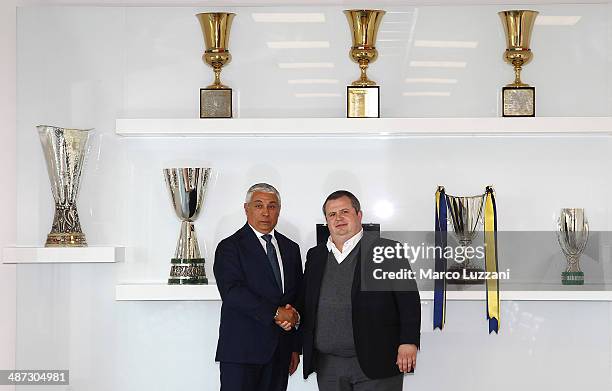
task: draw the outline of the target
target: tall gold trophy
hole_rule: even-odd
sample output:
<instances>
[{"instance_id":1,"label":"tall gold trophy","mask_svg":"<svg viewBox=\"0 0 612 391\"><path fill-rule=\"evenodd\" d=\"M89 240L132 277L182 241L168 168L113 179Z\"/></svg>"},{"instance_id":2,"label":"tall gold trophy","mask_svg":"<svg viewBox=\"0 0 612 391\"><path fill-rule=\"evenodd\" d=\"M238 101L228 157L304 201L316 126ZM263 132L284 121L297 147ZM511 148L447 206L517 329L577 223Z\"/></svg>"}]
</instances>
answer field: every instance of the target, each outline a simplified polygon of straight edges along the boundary
<instances>
[{"instance_id":1,"label":"tall gold trophy","mask_svg":"<svg viewBox=\"0 0 612 391\"><path fill-rule=\"evenodd\" d=\"M360 65L361 75L359 79L354 81L351 86L347 86L347 118L376 118L380 117L379 105L380 106L379 88L374 81L368 79L366 72L369 64L377 59L378 55L375 45L377 33L383 16L386 11L378 10L344 10L351 30L352 40L352 46L349 53L352 60Z\"/></svg>"},{"instance_id":2,"label":"tall gold trophy","mask_svg":"<svg viewBox=\"0 0 612 391\"><path fill-rule=\"evenodd\" d=\"M510 10L497 13L501 19L504 29L507 43L507 47L504 56L505 61L514 66L515 78L514 82L509 84L502 88L502 103L503 117L535 117L535 87L531 86L522 82L520 76L523 65L528 63L533 57L532 53L529 47L530 43L531 35L538 12L529 10Z\"/></svg>"},{"instance_id":3,"label":"tall gold trophy","mask_svg":"<svg viewBox=\"0 0 612 391\"><path fill-rule=\"evenodd\" d=\"M220 80L220 75L222 67L230 62L232 57L228 49L229 36L232 22L235 14L231 13L201 13L196 15L199 21L203 35L206 49L202 57L203 61L213 68L215 76L213 84L200 89L200 118L232 118L232 89L222 84Z\"/></svg>"}]
</instances>

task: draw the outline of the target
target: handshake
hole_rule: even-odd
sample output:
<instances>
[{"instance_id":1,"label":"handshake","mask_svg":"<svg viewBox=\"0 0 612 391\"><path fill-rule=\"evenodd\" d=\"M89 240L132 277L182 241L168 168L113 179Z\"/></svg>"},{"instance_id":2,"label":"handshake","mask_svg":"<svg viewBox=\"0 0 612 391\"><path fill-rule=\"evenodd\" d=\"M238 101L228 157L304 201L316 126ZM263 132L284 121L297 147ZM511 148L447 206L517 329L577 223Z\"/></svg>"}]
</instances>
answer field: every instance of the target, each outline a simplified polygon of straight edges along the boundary
<instances>
[{"instance_id":1,"label":"handshake","mask_svg":"<svg viewBox=\"0 0 612 391\"><path fill-rule=\"evenodd\" d=\"M300 320L300 316L296 309L289 304L287 304L283 307L278 307L277 312L274 318L275 323L286 331L290 331L294 327L298 327Z\"/></svg>"}]
</instances>

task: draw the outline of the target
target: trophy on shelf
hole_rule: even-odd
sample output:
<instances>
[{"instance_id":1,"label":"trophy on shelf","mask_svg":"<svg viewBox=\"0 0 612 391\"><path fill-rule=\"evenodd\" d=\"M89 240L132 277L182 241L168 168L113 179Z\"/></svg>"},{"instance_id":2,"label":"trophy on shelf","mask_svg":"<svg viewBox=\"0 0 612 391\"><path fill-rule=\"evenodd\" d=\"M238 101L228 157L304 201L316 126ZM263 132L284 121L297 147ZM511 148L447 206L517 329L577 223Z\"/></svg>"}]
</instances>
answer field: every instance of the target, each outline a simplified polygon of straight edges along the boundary
<instances>
[{"instance_id":1,"label":"trophy on shelf","mask_svg":"<svg viewBox=\"0 0 612 391\"><path fill-rule=\"evenodd\" d=\"M81 228L76 204L84 161L87 150L87 145L91 130L69 129L51 126L41 125L37 127L45 159L55 205L55 211L51 231L48 235L45 245L47 247L87 247L86 238Z\"/></svg>"},{"instance_id":2,"label":"trophy on shelf","mask_svg":"<svg viewBox=\"0 0 612 391\"><path fill-rule=\"evenodd\" d=\"M483 221L484 202L486 194L481 195L467 197L446 195L446 203L450 222L453 228L453 232L455 237L459 243L464 249L470 246L477 235L477 228ZM484 283L484 280L463 279L463 276L484 271L481 267L473 264L467 256L464 261L456 264L449 268L449 272L459 272L462 278L458 279L449 280L450 283L463 284L475 284ZM463 254L467 253L464 250Z\"/></svg>"},{"instance_id":3,"label":"trophy on shelf","mask_svg":"<svg viewBox=\"0 0 612 391\"><path fill-rule=\"evenodd\" d=\"M211 168L168 168L163 170L164 175L174 209L181 222L181 228L174 257L171 260L171 269L168 284L207 284L208 280L205 271L205 260L201 255L195 230L194 222L197 218L202 206L210 176Z\"/></svg>"},{"instance_id":4,"label":"trophy on shelf","mask_svg":"<svg viewBox=\"0 0 612 391\"><path fill-rule=\"evenodd\" d=\"M535 116L535 87L531 86L522 82L520 76L523 65L529 63L533 56L529 47L530 43L531 35L538 12L529 10L509 10L497 13L501 19L506 38L507 48L504 55L504 60L514 67L515 79L513 83L508 84L502 88L502 113L503 117L531 117Z\"/></svg>"},{"instance_id":5,"label":"trophy on shelf","mask_svg":"<svg viewBox=\"0 0 612 391\"><path fill-rule=\"evenodd\" d=\"M229 38L231 26L235 14L231 13L200 13L196 15L199 21L203 35L206 49L202 57L203 61L213 68L214 74L214 82L205 88L200 88L200 118L232 118L232 89L222 84L220 80L220 74L223 66L229 63L232 57L228 49Z\"/></svg>"},{"instance_id":6,"label":"trophy on shelf","mask_svg":"<svg viewBox=\"0 0 612 391\"><path fill-rule=\"evenodd\" d=\"M481 221L484 227L484 270L491 275L496 275L498 271L497 234L497 210L493 186L487 186L484 194L470 197L463 197L447 195L443 186L438 186L435 198L436 203L435 212L435 240L436 248L442 249L436 254L435 265L435 272L451 276L434 280L434 315L433 319L434 329L444 327L446 302L446 282L457 284L472 284L485 283L487 319L489 323L489 332L498 332L500 317L499 283L497 278L482 278L477 276L484 274L481 267L472 263L467 250L471 245L477 234L477 227ZM463 259L456 259L459 254L456 250L452 252L458 264L447 269L446 251L449 247L447 245L447 223L452 224L454 234L463 250L462 255ZM476 252L477 248L471 248Z\"/></svg>"},{"instance_id":7,"label":"trophy on shelf","mask_svg":"<svg viewBox=\"0 0 612 391\"><path fill-rule=\"evenodd\" d=\"M369 64L377 59L378 53L375 45L377 33L383 16L386 11L378 10L344 10L346 16L351 30L352 44L349 54L352 60L359 64L361 72L360 78L352 82L352 86L347 86L347 118L376 118L380 117L380 113L379 109L380 103L379 88L374 81L368 79L366 72Z\"/></svg>"},{"instance_id":8,"label":"trophy on shelf","mask_svg":"<svg viewBox=\"0 0 612 391\"><path fill-rule=\"evenodd\" d=\"M582 208L565 208L561 210L558 224L557 239L562 251L566 257L567 261L567 265L566 269L562 274L562 285L584 285L584 273L581 271L579 262L581 254L584 250L588 241L589 233L589 228L587 219Z\"/></svg>"}]
</instances>

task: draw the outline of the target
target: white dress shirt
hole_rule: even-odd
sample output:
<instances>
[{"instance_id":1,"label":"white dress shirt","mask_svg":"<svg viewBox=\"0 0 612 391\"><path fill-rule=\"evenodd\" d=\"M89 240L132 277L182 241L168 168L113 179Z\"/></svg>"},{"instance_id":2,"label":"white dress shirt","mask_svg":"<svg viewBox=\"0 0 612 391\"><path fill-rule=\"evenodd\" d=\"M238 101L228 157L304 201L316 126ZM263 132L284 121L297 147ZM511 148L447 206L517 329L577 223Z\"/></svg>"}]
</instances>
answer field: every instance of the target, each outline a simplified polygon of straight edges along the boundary
<instances>
[{"instance_id":1,"label":"white dress shirt","mask_svg":"<svg viewBox=\"0 0 612 391\"><path fill-rule=\"evenodd\" d=\"M275 235L275 230L273 230L269 233L272 237L271 241L276 251L279 267L281 279L282 289L284 293L284 273L282 260L281 255ZM266 234L259 232L249 224L249 225L255 234L258 238L263 248L265 253L267 254L267 242L261 237Z\"/></svg>"},{"instance_id":2,"label":"white dress shirt","mask_svg":"<svg viewBox=\"0 0 612 391\"><path fill-rule=\"evenodd\" d=\"M339 264L349 255L352 250L356 247L363 236L363 228L362 230L349 239L344 243L342 251L338 250L332 240L331 236L328 237L327 246L328 250L332 252L336 260Z\"/></svg>"}]
</instances>

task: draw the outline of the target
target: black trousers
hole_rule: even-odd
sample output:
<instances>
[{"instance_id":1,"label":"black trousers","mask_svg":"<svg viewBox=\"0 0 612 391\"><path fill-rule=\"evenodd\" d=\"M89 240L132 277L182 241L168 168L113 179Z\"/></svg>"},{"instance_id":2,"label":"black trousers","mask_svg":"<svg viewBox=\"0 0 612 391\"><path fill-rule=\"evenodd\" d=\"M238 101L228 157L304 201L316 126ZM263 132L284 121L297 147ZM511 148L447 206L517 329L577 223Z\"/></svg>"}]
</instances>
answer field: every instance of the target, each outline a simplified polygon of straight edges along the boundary
<instances>
[{"instance_id":1,"label":"black trousers","mask_svg":"<svg viewBox=\"0 0 612 391\"><path fill-rule=\"evenodd\" d=\"M249 364L225 362L220 362L220 371L221 391L286 391L287 388L290 357L290 353L281 354L278 348L273 355L272 359L267 364Z\"/></svg>"}]
</instances>

